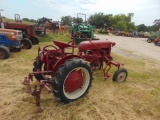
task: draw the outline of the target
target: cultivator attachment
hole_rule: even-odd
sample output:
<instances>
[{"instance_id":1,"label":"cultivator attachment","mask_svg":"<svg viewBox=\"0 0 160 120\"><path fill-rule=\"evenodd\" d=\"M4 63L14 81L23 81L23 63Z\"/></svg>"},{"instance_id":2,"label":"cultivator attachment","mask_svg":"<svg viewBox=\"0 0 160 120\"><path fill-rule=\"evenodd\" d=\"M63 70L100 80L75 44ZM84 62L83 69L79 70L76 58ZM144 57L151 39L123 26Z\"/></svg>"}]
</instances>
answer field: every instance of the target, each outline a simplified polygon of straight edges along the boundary
<instances>
[{"instance_id":1,"label":"cultivator attachment","mask_svg":"<svg viewBox=\"0 0 160 120\"><path fill-rule=\"evenodd\" d=\"M37 74L41 72L31 72L33 73L28 73L30 74L26 77L25 78L23 82L21 83L27 86L27 92L31 94L31 95L35 97L36 105L38 112L42 112L44 109L45 108L41 107L40 102L40 97L41 99L40 95L43 88L45 88L49 94L50 93L52 92L50 88L49 87L48 88L49 84L53 84L53 82L48 80L40 80L39 86L39 90L36 84L34 87L34 90L31 89L30 81L33 81L33 77L36 73ZM46 72L42 72L40 73L44 73Z\"/></svg>"}]
</instances>

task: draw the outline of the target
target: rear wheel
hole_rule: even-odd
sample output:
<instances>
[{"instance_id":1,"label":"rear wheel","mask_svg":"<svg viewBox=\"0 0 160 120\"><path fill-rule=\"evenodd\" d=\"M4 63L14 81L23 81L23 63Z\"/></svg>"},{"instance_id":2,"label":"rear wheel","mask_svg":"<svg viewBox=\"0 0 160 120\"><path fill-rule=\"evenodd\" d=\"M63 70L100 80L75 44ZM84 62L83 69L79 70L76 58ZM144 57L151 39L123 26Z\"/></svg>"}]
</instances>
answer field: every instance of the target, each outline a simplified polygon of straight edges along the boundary
<instances>
[{"instance_id":1,"label":"rear wheel","mask_svg":"<svg viewBox=\"0 0 160 120\"><path fill-rule=\"evenodd\" d=\"M121 82L125 81L128 75L128 73L126 69L122 68L121 68L117 70L113 76L113 81L117 82Z\"/></svg>"},{"instance_id":2,"label":"rear wheel","mask_svg":"<svg viewBox=\"0 0 160 120\"><path fill-rule=\"evenodd\" d=\"M36 37L32 37L30 38L31 40L33 45L39 44L39 40L38 37L34 36Z\"/></svg>"},{"instance_id":3,"label":"rear wheel","mask_svg":"<svg viewBox=\"0 0 160 120\"><path fill-rule=\"evenodd\" d=\"M70 60L67 60L64 64L59 67L58 71L54 74L53 87L53 91L55 96L60 102L64 103L68 103L76 100L86 95L88 92L91 86L92 80L92 74L91 69L88 64L84 60L76 58L74 58Z\"/></svg>"},{"instance_id":4,"label":"rear wheel","mask_svg":"<svg viewBox=\"0 0 160 120\"><path fill-rule=\"evenodd\" d=\"M32 44L30 40L26 38L24 38L21 42L23 50L24 49L31 49L32 48Z\"/></svg>"},{"instance_id":5,"label":"rear wheel","mask_svg":"<svg viewBox=\"0 0 160 120\"><path fill-rule=\"evenodd\" d=\"M0 59L8 59L10 56L10 52L8 48L4 46L0 46Z\"/></svg>"}]
</instances>

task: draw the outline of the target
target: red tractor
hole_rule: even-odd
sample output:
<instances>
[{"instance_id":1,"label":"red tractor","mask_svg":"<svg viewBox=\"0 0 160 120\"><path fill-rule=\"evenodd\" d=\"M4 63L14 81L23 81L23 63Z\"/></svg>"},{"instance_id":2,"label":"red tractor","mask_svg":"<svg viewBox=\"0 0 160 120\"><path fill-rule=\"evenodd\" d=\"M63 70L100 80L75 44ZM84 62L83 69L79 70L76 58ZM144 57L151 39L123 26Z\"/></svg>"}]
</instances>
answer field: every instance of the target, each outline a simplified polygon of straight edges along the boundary
<instances>
[{"instance_id":1,"label":"red tractor","mask_svg":"<svg viewBox=\"0 0 160 120\"><path fill-rule=\"evenodd\" d=\"M34 25L31 25L23 23L22 22L20 18L20 15L19 14L15 14L15 21L17 22L5 22L4 24L6 29L12 29L21 30L23 33L23 38L27 38L31 41L33 45L38 44L39 44L39 40L38 37L37 37L35 32L36 28Z\"/></svg>"},{"instance_id":2,"label":"red tractor","mask_svg":"<svg viewBox=\"0 0 160 120\"><path fill-rule=\"evenodd\" d=\"M45 89L49 92L53 92L54 96L58 99L57 100L63 103L68 103L76 100L86 95L88 92L91 86L92 82L92 71L99 69L103 67L104 78L106 79L110 77L108 73L112 65L116 66L118 69L113 76L113 81L117 82L121 82L125 81L128 74L126 69L122 68L120 68L120 66L124 65L117 62L112 62L112 57L110 56L111 52L111 46L112 48L115 44L116 43L106 40L99 40L95 41L85 37L84 35L79 32L78 32L73 35L72 41L68 43L66 43L58 41L53 41L55 45L56 46L50 45L45 46L41 51L40 47L38 51L38 56L36 57L36 61L32 64L34 65L33 70L25 79L23 82L27 87L29 93L36 97L36 104L38 108L40 111L42 110L40 104L40 95L42 88L47 88ZM37 90L37 86L35 86L34 90L31 89L30 80L33 80L33 75L40 83L40 88L41 89ZM77 46L75 44L76 37L80 35L84 37L87 40L82 42ZM78 54L74 54L77 47L78 49ZM53 90L52 90L48 87L50 84L53 88ZM71 49L70 51L67 49Z\"/></svg>"}]
</instances>

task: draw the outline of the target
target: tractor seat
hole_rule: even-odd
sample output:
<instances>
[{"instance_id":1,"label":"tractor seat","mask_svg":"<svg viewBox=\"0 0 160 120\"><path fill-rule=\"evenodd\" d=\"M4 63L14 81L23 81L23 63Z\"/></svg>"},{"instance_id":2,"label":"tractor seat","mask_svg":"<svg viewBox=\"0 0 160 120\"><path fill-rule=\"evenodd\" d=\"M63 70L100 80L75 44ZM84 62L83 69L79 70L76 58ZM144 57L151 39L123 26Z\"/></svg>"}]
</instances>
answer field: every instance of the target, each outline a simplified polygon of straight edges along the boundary
<instances>
[{"instance_id":1,"label":"tractor seat","mask_svg":"<svg viewBox=\"0 0 160 120\"><path fill-rule=\"evenodd\" d=\"M66 43L54 40L53 43L57 46L62 49L69 47L71 47L73 46Z\"/></svg>"}]
</instances>

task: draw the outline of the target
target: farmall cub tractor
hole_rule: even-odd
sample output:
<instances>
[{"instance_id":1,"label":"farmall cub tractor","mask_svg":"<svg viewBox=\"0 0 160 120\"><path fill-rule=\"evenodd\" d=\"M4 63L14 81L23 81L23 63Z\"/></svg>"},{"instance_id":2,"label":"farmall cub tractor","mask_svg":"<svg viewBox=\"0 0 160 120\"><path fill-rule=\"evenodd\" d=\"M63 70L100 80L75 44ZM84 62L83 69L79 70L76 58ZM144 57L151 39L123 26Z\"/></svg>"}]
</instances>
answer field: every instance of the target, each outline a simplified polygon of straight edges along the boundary
<instances>
[{"instance_id":1,"label":"farmall cub tractor","mask_svg":"<svg viewBox=\"0 0 160 120\"><path fill-rule=\"evenodd\" d=\"M28 88L28 92L32 94L36 99L36 105L38 108L38 110L42 111L42 109L40 105L40 95L42 88L44 88L49 92L53 92L53 93L57 100L65 104L76 100L86 95L88 92L91 86L92 82L92 71L99 69L103 66L103 71L104 77L105 79L109 78L109 74L108 73L112 65L116 66L118 69L113 76L113 81L118 82L126 81L125 80L128 74L126 69L122 68L120 68L120 66L124 65L117 62L112 62L112 57L110 56L111 50L111 46L112 48L115 44L116 43L106 40L101 40L91 41L93 40L87 38L82 34L80 32L76 32L78 33L75 33L71 42L67 43L62 42L58 41L53 41L55 45L56 46L50 45L45 46L42 50L39 47L38 51L38 55L35 62L32 64L34 65L33 70L25 79L23 82L27 87ZM37 89L37 84L34 88L34 90L31 89L30 80L33 80L33 76L38 80L40 84L40 87L41 88ZM79 35L84 37L87 40L82 42L77 46L75 44L76 37L80 36ZM74 55L75 49L76 48L78 48L78 53ZM52 91L49 87L49 85L51 85L53 89ZM68 48L71 48L70 52L67 51Z\"/></svg>"}]
</instances>

